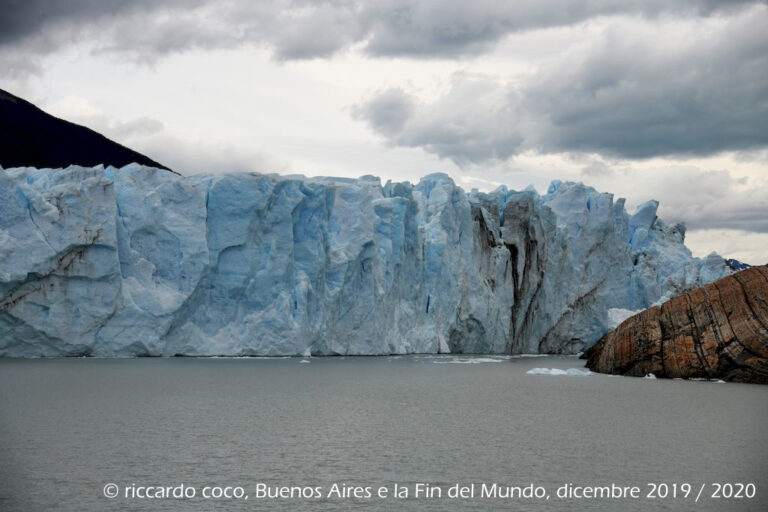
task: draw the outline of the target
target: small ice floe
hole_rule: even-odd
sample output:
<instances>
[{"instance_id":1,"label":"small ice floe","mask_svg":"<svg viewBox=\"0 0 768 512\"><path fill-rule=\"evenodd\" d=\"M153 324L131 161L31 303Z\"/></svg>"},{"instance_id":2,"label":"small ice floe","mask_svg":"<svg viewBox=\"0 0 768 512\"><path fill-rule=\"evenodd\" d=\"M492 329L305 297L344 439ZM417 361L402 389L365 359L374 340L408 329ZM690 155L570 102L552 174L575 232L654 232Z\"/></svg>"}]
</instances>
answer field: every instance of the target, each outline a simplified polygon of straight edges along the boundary
<instances>
[{"instance_id":1,"label":"small ice floe","mask_svg":"<svg viewBox=\"0 0 768 512\"><path fill-rule=\"evenodd\" d=\"M485 358L479 357L477 358L452 358L445 360L433 360L433 363L438 364L468 364L491 363L496 363L501 362L505 360L504 358Z\"/></svg>"},{"instance_id":2,"label":"small ice floe","mask_svg":"<svg viewBox=\"0 0 768 512\"><path fill-rule=\"evenodd\" d=\"M534 368L525 372L530 375L543 375L566 376L586 376L593 375L593 372L587 370L583 370L576 368L570 368L566 370L555 368Z\"/></svg>"},{"instance_id":3,"label":"small ice floe","mask_svg":"<svg viewBox=\"0 0 768 512\"><path fill-rule=\"evenodd\" d=\"M647 379L656 379L656 376L652 373L647 373L644 378Z\"/></svg>"},{"instance_id":4,"label":"small ice floe","mask_svg":"<svg viewBox=\"0 0 768 512\"><path fill-rule=\"evenodd\" d=\"M302 360L298 362L302 363L310 363L310 360L306 359L302 359Z\"/></svg>"}]
</instances>

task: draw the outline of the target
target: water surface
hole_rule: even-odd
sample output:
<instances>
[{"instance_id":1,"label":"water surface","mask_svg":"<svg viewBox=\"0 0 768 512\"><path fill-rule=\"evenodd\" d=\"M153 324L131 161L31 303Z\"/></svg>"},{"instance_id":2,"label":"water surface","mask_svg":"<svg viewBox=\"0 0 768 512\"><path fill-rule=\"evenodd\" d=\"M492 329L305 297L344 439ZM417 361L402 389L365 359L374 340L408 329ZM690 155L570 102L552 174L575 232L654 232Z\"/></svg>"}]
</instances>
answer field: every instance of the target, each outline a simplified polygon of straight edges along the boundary
<instances>
[{"instance_id":1,"label":"water surface","mask_svg":"<svg viewBox=\"0 0 768 512\"><path fill-rule=\"evenodd\" d=\"M0 360L0 511L217 510L543 510L768 510L768 388L755 385L639 379L598 375L584 376L528 375L530 368L580 368L583 362L568 357L492 358L406 356L388 357L287 359L100 359ZM581 500L427 499L330 499L257 500L253 492L257 483L330 487L334 482L373 487L427 483L446 487L455 484L545 485L552 494L562 484L595 485L639 485L645 495L648 482L699 484L717 482L755 482L758 497L752 500L670 499ZM249 494L249 500L146 500L103 497L106 483L148 485L240 485Z\"/></svg>"}]
</instances>

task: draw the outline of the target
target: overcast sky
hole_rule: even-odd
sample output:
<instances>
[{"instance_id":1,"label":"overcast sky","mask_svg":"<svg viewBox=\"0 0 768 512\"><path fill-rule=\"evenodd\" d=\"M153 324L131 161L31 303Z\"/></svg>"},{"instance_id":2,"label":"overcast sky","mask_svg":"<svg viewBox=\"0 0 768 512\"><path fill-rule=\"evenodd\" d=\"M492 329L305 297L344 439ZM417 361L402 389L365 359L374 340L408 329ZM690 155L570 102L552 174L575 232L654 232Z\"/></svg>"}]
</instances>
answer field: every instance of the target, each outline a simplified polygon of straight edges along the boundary
<instances>
[{"instance_id":1,"label":"overcast sky","mask_svg":"<svg viewBox=\"0 0 768 512\"><path fill-rule=\"evenodd\" d=\"M420 176L437 171L449 173L464 189L490 190L501 184L517 190L532 184L542 192L552 179L580 181L627 199L629 209L650 198L661 201L660 214L666 221L686 221L689 247L700 257L713 250L755 264L768 262L768 12L767 2L696 0L603 1L525 0L507 2L483 0L355 1L0 0L0 87L29 100L50 113L90 127L183 173L249 171L349 176L374 174L386 179L417 181Z\"/></svg>"}]
</instances>

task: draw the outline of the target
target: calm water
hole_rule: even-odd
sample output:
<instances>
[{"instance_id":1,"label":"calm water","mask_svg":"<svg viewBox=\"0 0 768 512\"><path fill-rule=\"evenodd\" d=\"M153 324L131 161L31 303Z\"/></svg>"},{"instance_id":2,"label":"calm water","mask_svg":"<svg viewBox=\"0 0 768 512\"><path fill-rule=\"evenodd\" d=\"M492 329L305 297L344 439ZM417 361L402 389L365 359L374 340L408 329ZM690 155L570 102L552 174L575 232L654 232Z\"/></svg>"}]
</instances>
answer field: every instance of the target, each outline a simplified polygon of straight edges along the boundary
<instances>
[{"instance_id":1,"label":"calm water","mask_svg":"<svg viewBox=\"0 0 768 512\"><path fill-rule=\"evenodd\" d=\"M301 510L703 510L768 510L768 386L653 380L603 376L572 377L525 374L531 367L581 367L577 359L549 357L466 363L466 358L436 357L314 358L307 364L295 359L0 360L0 511L194 510L199 511ZM258 484L322 486L325 493L334 482L391 489L395 482L410 489L411 498L256 500L255 489ZM580 485L638 485L646 495L648 482L674 483L691 482L694 494L687 499L558 500L554 495L558 487L569 482ZM205 485L243 486L249 500L126 499L122 494L126 485L177 485L183 483L200 492ZM524 486L530 483L546 487L552 499L446 499L447 490L453 483L481 483ZM754 482L758 496L751 500L711 500L708 487L697 504L692 501L702 482ZM412 494L417 482L443 486L443 498L414 498ZM102 494L106 483L117 483L121 496L110 500Z\"/></svg>"}]
</instances>

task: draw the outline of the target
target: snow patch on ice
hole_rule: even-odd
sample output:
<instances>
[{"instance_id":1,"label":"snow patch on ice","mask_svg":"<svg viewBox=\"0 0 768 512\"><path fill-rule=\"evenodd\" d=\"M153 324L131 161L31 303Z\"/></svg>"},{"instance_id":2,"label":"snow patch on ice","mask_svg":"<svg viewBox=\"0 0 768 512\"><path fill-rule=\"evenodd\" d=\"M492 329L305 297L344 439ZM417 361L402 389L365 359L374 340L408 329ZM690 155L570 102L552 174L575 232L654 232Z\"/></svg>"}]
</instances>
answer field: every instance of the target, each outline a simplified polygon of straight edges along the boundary
<instances>
[{"instance_id":1,"label":"snow patch on ice","mask_svg":"<svg viewBox=\"0 0 768 512\"><path fill-rule=\"evenodd\" d=\"M621 308L610 308L607 312L608 320L608 324L611 329L618 327L623 321L641 311L643 310L633 310Z\"/></svg>"}]
</instances>

